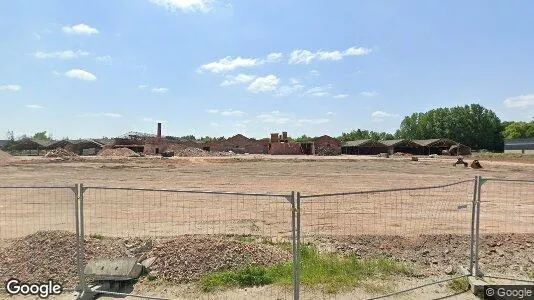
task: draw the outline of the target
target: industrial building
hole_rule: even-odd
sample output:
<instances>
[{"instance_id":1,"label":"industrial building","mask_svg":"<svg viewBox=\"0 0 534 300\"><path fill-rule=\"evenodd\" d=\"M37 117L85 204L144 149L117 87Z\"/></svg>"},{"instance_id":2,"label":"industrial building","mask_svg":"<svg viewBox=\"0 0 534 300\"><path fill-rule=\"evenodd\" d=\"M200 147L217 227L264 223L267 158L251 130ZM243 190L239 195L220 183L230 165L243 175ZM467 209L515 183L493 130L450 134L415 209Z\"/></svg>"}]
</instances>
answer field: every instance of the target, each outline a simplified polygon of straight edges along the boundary
<instances>
[{"instance_id":1,"label":"industrial building","mask_svg":"<svg viewBox=\"0 0 534 300\"><path fill-rule=\"evenodd\" d=\"M390 154L399 153L406 153L414 155L448 154L453 155L471 155L471 148L448 139L438 139L416 140L403 139L391 140L368 140L362 140L350 141L343 143L341 149L342 154L355 155L376 155L380 153L386 153Z\"/></svg>"},{"instance_id":2,"label":"industrial building","mask_svg":"<svg viewBox=\"0 0 534 300\"><path fill-rule=\"evenodd\" d=\"M524 138L526 139L521 139L505 140L504 147L504 152L507 153L529 154L534 154L534 138Z\"/></svg>"}]
</instances>

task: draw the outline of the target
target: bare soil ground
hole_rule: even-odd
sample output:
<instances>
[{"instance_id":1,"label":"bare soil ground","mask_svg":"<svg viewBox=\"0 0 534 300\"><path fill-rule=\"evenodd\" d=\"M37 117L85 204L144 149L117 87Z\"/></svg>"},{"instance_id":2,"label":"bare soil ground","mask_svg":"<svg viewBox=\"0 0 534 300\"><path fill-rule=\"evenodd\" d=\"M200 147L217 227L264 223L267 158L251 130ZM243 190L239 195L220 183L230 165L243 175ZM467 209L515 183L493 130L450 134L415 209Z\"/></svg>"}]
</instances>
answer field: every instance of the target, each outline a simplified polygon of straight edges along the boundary
<instances>
[{"instance_id":1,"label":"bare soil ground","mask_svg":"<svg viewBox=\"0 0 534 300\"><path fill-rule=\"evenodd\" d=\"M76 183L83 183L88 188L84 194L85 235L96 234L113 237L170 237L188 234L240 234L266 236L277 242L291 241L291 205L287 197L294 191L301 192L301 240L321 245L325 250L346 254L354 252L363 257L381 254L419 266L427 279L397 279L409 285L443 277L445 268L467 263L471 214L474 187L472 180L476 175L501 180L534 180L534 160L528 159L509 161L479 159L484 168L480 170L452 166L454 159L421 157L419 161L412 161L408 158L340 157L312 157L240 155L230 157L178 157L166 159L150 157L129 158L101 157L77 157L65 159L41 158L17 158L0 167L0 186L43 186L39 189L19 188L0 188L0 242L0 248L7 246L6 239L20 238L41 230L63 230L74 232L76 223L74 193L70 188ZM534 223L534 183L487 181L482 188L480 232L484 237L481 246L481 265L485 272L523 278L534 269L533 245ZM141 282L134 288L141 293L184 294L184 286L157 286ZM245 298L252 292L261 294L263 288L224 292L221 297ZM219 191L256 194L197 193L193 191ZM424 189L393 190L437 185L442 187ZM173 191L129 190L121 188L174 190ZM417 298L427 298L433 291ZM360 294L353 291L346 298ZM285 295L287 291L270 293ZM49 189L50 185L63 187ZM446 287L436 288L442 292Z\"/></svg>"}]
</instances>

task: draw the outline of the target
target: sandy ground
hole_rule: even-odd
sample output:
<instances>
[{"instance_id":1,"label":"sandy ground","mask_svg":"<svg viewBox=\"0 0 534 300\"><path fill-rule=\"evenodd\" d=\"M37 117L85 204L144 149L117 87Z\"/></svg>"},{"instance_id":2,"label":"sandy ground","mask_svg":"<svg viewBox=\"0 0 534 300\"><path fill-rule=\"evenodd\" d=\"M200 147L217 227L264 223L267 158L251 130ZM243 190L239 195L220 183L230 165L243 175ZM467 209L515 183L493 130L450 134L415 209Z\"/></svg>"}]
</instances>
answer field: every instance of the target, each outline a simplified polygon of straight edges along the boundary
<instances>
[{"instance_id":1,"label":"sandy ground","mask_svg":"<svg viewBox=\"0 0 534 300\"><path fill-rule=\"evenodd\" d=\"M518 161L480 161L485 169L479 170L453 166L450 158L421 158L415 163L408 158L334 157L280 157L250 155L233 157L183 158L160 159L156 158L124 158L118 159L86 157L68 161L40 158L20 158L0 168L0 187L27 186L64 186L56 188L0 188L0 240L23 236L39 230L64 230L75 231L76 225L74 183L82 183L88 188L83 194L84 206L85 235L100 234L108 236L157 236L208 233L248 234L268 236L278 241L290 241L292 211L289 197L293 191L301 193L301 237L304 242L317 236L359 234L415 236L422 234L469 234L474 187L472 180L476 175L502 180L534 180L534 164L532 160ZM534 233L534 183L488 181L482 187L480 234L509 233ZM220 298L247 297L247 291L232 291ZM253 195L184 192L189 191L217 191L259 194ZM389 191L395 189L452 184L436 188ZM162 189L174 191L123 190L115 188ZM141 292L159 292L159 287L144 289L140 286ZM360 193L314 196L320 194L349 193ZM364 192L372 190L390 190L378 192ZM458 299L473 299L460 295ZM354 297L352 292L346 299Z\"/></svg>"}]
</instances>

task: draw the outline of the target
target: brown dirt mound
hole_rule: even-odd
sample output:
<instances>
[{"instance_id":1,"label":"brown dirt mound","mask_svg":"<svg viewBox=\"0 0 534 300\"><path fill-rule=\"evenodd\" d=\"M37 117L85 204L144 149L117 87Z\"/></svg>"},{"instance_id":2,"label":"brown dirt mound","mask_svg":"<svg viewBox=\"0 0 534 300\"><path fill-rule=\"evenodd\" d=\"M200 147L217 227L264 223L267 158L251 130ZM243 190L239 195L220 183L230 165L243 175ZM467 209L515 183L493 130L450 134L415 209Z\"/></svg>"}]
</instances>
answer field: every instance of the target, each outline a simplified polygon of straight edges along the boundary
<instances>
[{"instance_id":1,"label":"brown dirt mound","mask_svg":"<svg viewBox=\"0 0 534 300\"><path fill-rule=\"evenodd\" d=\"M78 156L74 153L73 153L61 148L59 148L47 152L44 156L46 157L53 158L60 158Z\"/></svg>"},{"instance_id":2,"label":"brown dirt mound","mask_svg":"<svg viewBox=\"0 0 534 300\"><path fill-rule=\"evenodd\" d=\"M182 236L163 243L154 247L147 257L157 257L156 264L150 268L157 271L160 278L176 283L185 283L198 279L204 275L221 270L237 269L249 266L268 266L283 262L290 260L290 253L278 247L259 243L248 243L220 236Z\"/></svg>"},{"instance_id":3,"label":"brown dirt mound","mask_svg":"<svg viewBox=\"0 0 534 300\"><path fill-rule=\"evenodd\" d=\"M113 149L105 149L101 150L98 154L98 156L111 157L139 157L140 155L132 150L127 148L117 148Z\"/></svg>"},{"instance_id":4,"label":"brown dirt mound","mask_svg":"<svg viewBox=\"0 0 534 300\"><path fill-rule=\"evenodd\" d=\"M442 275L449 266L455 268L459 265L469 266L469 251L470 239L468 235L425 235L414 237L384 236L371 236L325 237L316 239L314 243L318 244L320 249L324 249L346 255L353 255L363 258L389 257L402 262L413 264L419 268L423 275ZM493 234L491 235L482 235L479 251L480 265L483 272L498 274L520 274L524 276L530 271L534 271L534 234Z\"/></svg>"},{"instance_id":5,"label":"brown dirt mound","mask_svg":"<svg viewBox=\"0 0 534 300\"><path fill-rule=\"evenodd\" d=\"M14 160L14 157L8 153L1 150L0 151L0 164L2 163L6 163Z\"/></svg>"},{"instance_id":6,"label":"brown dirt mound","mask_svg":"<svg viewBox=\"0 0 534 300\"><path fill-rule=\"evenodd\" d=\"M182 157L201 157L222 156L232 156L236 154L232 152L211 152L207 151L197 148L192 147L188 147L175 153L175 156Z\"/></svg>"},{"instance_id":7,"label":"brown dirt mound","mask_svg":"<svg viewBox=\"0 0 534 300\"><path fill-rule=\"evenodd\" d=\"M50 278L66 287L73 287L77 281L76 262L76 234L63 231L41 231L15 240L6 247L0 248L0 280L4 282L13 277L26 282L44 282ZM125 250L120 244L112 240L105 239L101 241L89 240L85 244L86 250L86 260L93 257L100 256L113 258L117 257L124 256Z\"/></svg>"}]
</instances>

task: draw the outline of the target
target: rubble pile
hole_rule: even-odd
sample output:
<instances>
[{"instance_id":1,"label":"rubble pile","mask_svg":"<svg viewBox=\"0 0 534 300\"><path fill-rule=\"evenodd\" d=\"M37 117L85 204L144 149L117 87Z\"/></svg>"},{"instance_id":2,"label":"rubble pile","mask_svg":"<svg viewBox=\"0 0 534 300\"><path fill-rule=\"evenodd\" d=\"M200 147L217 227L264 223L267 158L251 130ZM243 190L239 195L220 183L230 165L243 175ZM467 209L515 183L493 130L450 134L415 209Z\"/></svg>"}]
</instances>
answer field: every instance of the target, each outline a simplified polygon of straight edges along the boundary
<instances>
[{"instance_id":1,"label":"rubble pile","mask_svg":"<svg viewBox=\"0 0 534 300\"><path fill-rule=\"evenodd\" d=\"M140 155L132 150L127 148L116 148L112 149L103 149L97 153L98 156L111 157L139 157Z\"/></svg>"},{"instance_id":2,"label":"rubble pile","mask_svg":"<svg viewBox=\"0 0 534 300\"><path fill-rule=\"evenodd\" d=\"M14 158L14 157L8 153L1 150L0 151L0 164L9 162L15 159Z\"/></svg>"},{"instance_id":3,"label":"rubble pile","mask_svg":"<svg viewBox=\"0 0 534 300\"><path fill-rule=\"evenodd\" d=\"M230 270L240 269L249 266L269 266L290 260L291 256L290 252L275 246L258 243L248 243L230 238L221 236L189 236L185 235L162 243L153 247L147 257L155 257L155 261L150 268L150 272L157 274L157 277L175 283L187 283L198 279L210 273L222 270Z\"/></svg>"},{"instance_id":4,"label":"rubble pile","mask_svg":"<svg viewBox=\"0 0 534 300\"><path fill-rule=\"evenodd\" d=\"M61 148L58 148L47 152L44 156L44 157L53 158L61 158L77 156L75 153L73 153Z\"/></svg>"},{"instance_id":5,"label":"rubble pile","mask_svg":"<svg viewBox=\"0 0 534 300\"><path fill-rule=\"evenodd\" d=\"M227 152L212 152L206 151L202 149L192 147L188 147L175 153L175 156L184 157L203 157L218 156L216 157L225 156L231 156L235 155L235 153L231 151Z\"/></svg>"},{"instance_id":6,"label":"rubble pile","mask_svg":"<svg viewBox=\"0 0 534 300\"><path fill-rule=\"evenodd\" d=\"M320 145L321 146L317 146L315 150L316 155L321 156L332 156L339 155L339 153L333 148L328 146Z\"/></svg>"}]
</instances>

